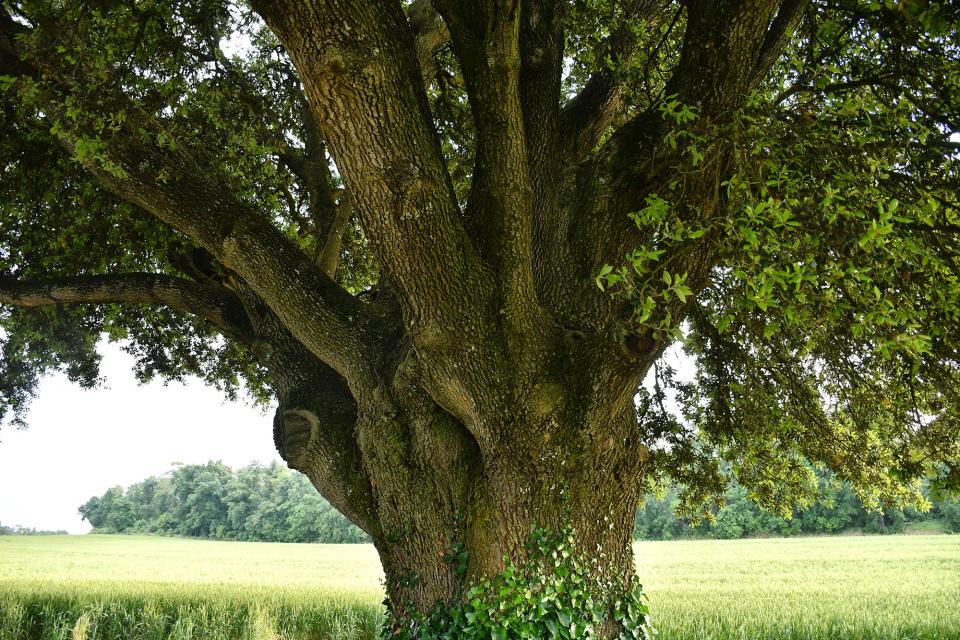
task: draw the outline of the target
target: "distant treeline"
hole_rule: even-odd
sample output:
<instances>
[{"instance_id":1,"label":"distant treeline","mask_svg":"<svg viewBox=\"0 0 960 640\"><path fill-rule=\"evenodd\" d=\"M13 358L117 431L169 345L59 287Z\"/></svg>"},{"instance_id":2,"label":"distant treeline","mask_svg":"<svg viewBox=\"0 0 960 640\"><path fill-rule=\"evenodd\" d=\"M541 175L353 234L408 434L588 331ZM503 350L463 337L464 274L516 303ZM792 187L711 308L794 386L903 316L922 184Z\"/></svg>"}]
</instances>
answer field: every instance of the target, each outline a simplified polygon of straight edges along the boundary
<instances>
[{"instance_id":1,"label":"distant treeline","mask_svg":"<svg viewBox=\"0 0 960 640\"><path fill-rule=\"evenodd\" d=\"M848 532L879 533L903 533L909 523L927 522L947 532L960 533L960 503L957 499L931 500L932 508L927 512L889 508L881 512L867 510L846 482L835 486L824 476L820 476L821 498L806 510L795 510L790 519L759 509L749 498L746 489L734 484L725 493L725 506L715 511L713 522L702 521L693 527L690 520L678 517L673 510L679 491L672 487L661 497L649 495L637 513L634 530L634 539L663 540L697 537L725 538L792 536L802 534L834 534Z\"/></svg>"},{"instance_id":2,"label":"distant treeline","mask_svg":"<svg viewBox=\"0 0 960 640\"><path fill-rule=\"evenodd\" d=\"M50 535L66 535L68 532L64 530L50 531L35 529L18 525L8 526L0 523L0 535L23 535L27 536Z\"/></svg>"},{"instance_id":3,"label":"distant treeline","mask_svg":"<svg viewBox=\"0 0 960 640\"><path fill-rule=\"evenodd\" d=\"M100 533L142 533L252 541L343 543L368 541L365 534L329 505L302 474L293 472L278 464L247 466L236 471L217 461L201 465L179 465L164 477L152 477L126 488L114 487L80 507L80 514ZM902 533L908 523L930 521L937 528L960 533L960 501L934 501L931 511L888 509L881 513L868 511L846 483L834 486L821 477L822 498L804 511L796 510L790 520L759 509L748 497L745 489L735 484L725 494L725 506L716 511L714 521L691 526L691 522L673 513L679 490L671 488L662 496L649 495L635 517L634 538L655 540L698 537L729 538L843 533L853 531L872 533ZM20 529L9 532L29 533L33 530Z\"/></svg>"},{"instance_id":4,"label":"distant treeline","mask_svg":"<svg viewBox=\"0 0 960 640\"><path fill-rule=\"evenodd\" d=\"M142 533L250 541L347 543L368 541L366 535L332 507L316 490L304 476L275 463L266 466L254 464L235 471L220 462L209 462L203 465L179 465L170 473L162 477L151 477L124 490L119 486L109 489L101 496L92 498L79 508L80 515L92 525L94 533Z\"/></svg>"}]
</instances>

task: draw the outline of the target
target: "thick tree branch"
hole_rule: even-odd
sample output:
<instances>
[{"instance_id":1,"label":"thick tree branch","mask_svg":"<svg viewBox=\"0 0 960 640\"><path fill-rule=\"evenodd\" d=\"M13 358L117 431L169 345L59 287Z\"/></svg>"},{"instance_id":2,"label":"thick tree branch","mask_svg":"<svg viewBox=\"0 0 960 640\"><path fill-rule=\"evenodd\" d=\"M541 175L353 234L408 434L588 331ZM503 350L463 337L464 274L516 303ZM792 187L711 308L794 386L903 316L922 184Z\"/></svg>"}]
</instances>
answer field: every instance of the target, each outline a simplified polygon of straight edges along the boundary
<instances>
[{"instance_id":1,"label":"thick tree branch","mask_svg":"<svg viewBox=\"0 0 960 640\"><path fill-rule=\"evenodd\" d=\"M759 4L745 1L712 4L703 0L691 0L688 4L688 18L680 59L667 85L665 93L683 104L695 107L700 117L713 118L726 115L746 98L746 94L753 80L761 48L768 39L768 28L776 8L776 0L765 0ZM649 159L665 130L665 124L654 107L633 117L617 131L605 145L604 152L618 157L615 162L626 168L645 156Z\"/></svg>"},{"instance_id":2,"label":"thick tree branch","mask_svg":"<svg viewBox=\"0 0 960 640\"><path fill-rule=\"evenodd\" d=\"M308 192L308 208L310 216L309 232L314 238L315 245L314 260L330 278L334 278L338 267L343 233L351 215L351 208L346 204L349 199L347 195L341 195L341 202L337 204L335 183L320 131L308 104L303 104L303 116L305 127L305 147L303 151L288 148L280 154L280 160L297 177Z\"/></svg>"},{"instance_id":3,"label":"thick tree branch","mask_svg":"<svg viewBox=\"0 0 960 640\"><path fill-rule=\"evenodd\" d=\"M111 156L123 172L109 171L91 162L86 167L121 198L137 205L182 232L208 251L227 268L234 271L257 291L304 345L354 383L369 384L372 378L369 336L364 336L363 311L360 303L330 279L292 244L258 211L236 199L184 151L163 150L139 142L133 133L116 137L111 145ZM130 125L136 130L162 133L156 122L135 118L136 111L131 106ZM71 151L76 140L64 135L62 141Z\"/></svg>"},{"instance_id":4,"label":"thick tree branch","mask_svg":"<svg viewBox=\"0 0 960 640\"><path fill-rule=\"evenodd\" d=\"M810 0L783 0L778 12L770 26L756 60L753 73L753 81L758 82L763 78L782 53L792 39L796 30L800 23L806 9L810 5Z\"/></svg>"},{"instance_id":5,"label":"thick tree branch","mask_svg":"<svg viewBox=\"0 0 960 640\"><path fill-rule=\"evenodd\" d=\"M565 236L566 227L562 202L563 172L560 102L564 39L562 20L563 6L554 0L527 0L522 4L520 90L522 111L532 192L533 258L535 283L540 303L556 315L563 307L563 292L567 285L570 258Z\"/></svg>"},{"instance_id":6,"label":"thick tree branch","mask_svg":"<svg viewBox=\"0 0 960 640\"><path fill-rule=\"evenodd\" d=\"M623 109L623 74L620 68L628 64L638 50L638 25L645 23L648 29L658 24L668 5L662 0L631 0L621 6L622 13L618 14L618 24L601 43L594 57L608 62L593 74L578 94L565 105L561 112L561 140L565 162L577 161L593 151L604 133L616 123L617 116ZM659 47L647 54L655 58ZM679 11L674 14L673 21L679 16Z\"/></svg>"},{"instance_id":7,"label":"thick tree branch","mask_svg":"<svg viewBox=\"0 0 960 640\"><path fill-rule=\"evenodd\" d=\"M714 3L707 0L691 0L688 4L687 27L679 61L666 88L666 95L675 95L681 103L699 106L702 116L709 116L724 113L744 100L756 72L763 47L768 44L771 23L778 4L777 0L764 0L753 2L743 0L727 3Z\"/></svg>"},{"instance_id":8,"label":"thick tree branch","mask_svg":"<svg viewBox=\"0 0 960 640\"><path fill-rule=\"evenodd\" d=\"M184 154L164 153L155 148L133 143L115 146L115 156L127 173L122 177L94 166L89 169L123 198L138 205L189 236L193 241L205 248L225 266L240 275L267 303L304 345L354 383L369 384L371 374L368 348L369 336L364 337L363 310L359 302L342 289L292 245L261 213L235 200L232 195L210 180ZM170 181L157 180L158 175L172 176Z\"/></svg>"},{"instance_id":9,"label":"thick tree branch","mask_svg":"<svg viewBox=\"0 0 960 640\"><path fill-rule=\"evenodd\" d=\"M571 220L583 215L582 200L576 196L576 166L591 154L606 131L618 122L625 111L622 101L624 93L624 66L628 66L638 49L638 30L652 32L663 4L662 0L628 0L611 9L617 17L611 24L612 32L598 46L595 57L610 62L592 76L578 95L557 111L560 93L558 76L552 107L548 112L551 119L540 117L541 121L553 126L540 128L556 137L537 135L537 130L527 125L535 192L534 219L534 248L537 288L542 302L566 324L578 324L583 321L568 302L572 289L582 288L583 297L591 298L596 292L589 268L579 264L572 247L582 242L583 238L571 237ZM539 95L546 95L546 74L536 83L529 83L524 77L525 119L530 121L533 110L529 105L530 87L542 87ZM537 41L523 34L523 42L534 41L534 45L525 47L533 59L551 50L546 44L545 32Z\"/></svg>"},{"instance_id":10,"label":"thick tree branch","mask_svg":"<svg viewBox=\"0 0 960 640\"><path fill-rule=\"evenodd\" d=\"M561 138L566 161L575 162L581 160L594 150L607 130L622 123L626 116L623 102L625 90L624 79L629 74L624 71L642 53L646 58L647 72L651 64L658 64L660 51L684 12L681 8L671 9L673 3L663 0L629 0L620 4L616 27L600 44L593 57L606 61L590 78L578 94L565 105L561 113ZM649 93L651 84L648 76L645 81ZM659 40L655 43L646 39L653 36Z\"/></svg>"},{"instance_id":11,"label":"thick tree branch","mask_svg":"<svg viewBox=\"0 0 960 640\"><path fill-rule=\"evenodd\" d=\"M362 304L329 278L298 249L254 206L238 200L209 164L201 164L183 144L160 145L154 142L174 138L160 123L123 94L111 95L115 108L125 114L124 122L101 145L101 153L84 161L84 166L104 185L121 198L143 209L181 232L248 283L307 348L357 386L374 386L371 336L366 334ZM16 52L33 70L51 81L46 118L66 125L56 130L60 142L71 155L78 156L77 146L90 139L100 139L100 132L88 131L82 122L73 122L61 113L64 94L83 101L82 79L62 75L56 61L41 55L35 58ZM206 155L208 150L196 150L192 152Z\"/></svg>"},{"instance_id":12,"label":"thick tree branch","mask_svg":"<svg viewBox=\"0 0 960 640\"><path fill-rule=\"evenodd\" d=\"M431 0L415 0L405 10L415 37L417 59L419 63L424 84L426 87L435 79L438 69L436 55L450 40L450 33L440 15L434 8Z\"/></svg>"},{"instance_id":13,"label":"thick tree branch","mask_svg":"<svg viewBox=\"0 0 960 640\"><path fill-rule=\"evenodd\" d=\"M373 35L380 73L367 74L371 39L341 41L347 48L337 50L355 64L352 82L343 69L344 59L314 65L316 26L308 18L324 21L324 14L296 13L305 7L296 4L290 33L294 39L309 35L308 70L325 69L337 76L335 110L323 99L331 76L306 74L308 88L319 91L310 104L321 134L332 150L351 197L351 204L372 239L407 321L405 326L419 353L430 353L420 382L434 400L474 429L481 429L481 397L489 397L489 379L481 379L485 365L502 357L488 317L496 312L489 278L462 226L425 101L403 16L396 11L394 29L382 22L358 23L350 35ZM380 371L383 342L395 338L395 318L369 314L366 305L343 290L285 237L255 205L237 198L220 172L214 150L193 144L189 138L178 139L155 118L121 93L109 96L112 110L124 113L122 125L104 135L86 120L64 118L63 101L93 101L91 112L100 113L105 96L88 96L76 68L66 73L40 50L19 55L50 82L44 83L45 116L54 122L59 141L72 156L85 157L84 165L106 188L185 234L254 291L302 345L346 379L353 396L371 398L384 392ZM96 155L78 153L82 145L96 139ZM334 28L333 46L346 35Z\"/></svg>"},{"instance_id":14,"label":"thick tree branch","mask_svg":"<svg viewBox=\"0 0 960 640\"><path fill-rule=\"evenodd\" d=\"M121 274L76 276L21 280L0 277L0 303L23 307L33 307L62 304L138 304L166 306L178 311L191 314L211 323L229 337L242 342L249 342L252 337L252 329L240 300L229 290L162 274L144 273L125 273Z\"/></svg>"},{"instance_id":15,"label":"thick tree branch","mask_svg":"<svg viewBox=\"0 0 960 640\"><path fill-rule=\"evenodd\" d=\"M292 467L305 472L327 499L370 534L378 532L369 485L365 479L359 450L353 438L356 406L343 379L304 348L268 309L250 317L240 296L226 289L163 274L143 273L124 273L22 280L0 278L0 303L23 307L69 304L129 304L160 305L207 320L226 336L242 345L269 371L280 402L275 425L276 435L281 452ZM305 436L298 427L305 421L313 427Z\"/></svg>"},{"instance_id":16,"label":"thick tree branch","mask_svg":"<svg viewBox=\"0 0 960 640\"><path fill-rule=\"evenodd\" d=\"M466 215L482 255L498 272L506 321L520 325L536 302L532 265L532 225L535 188L532 181L527 132L533 131L539 142L551 145L555 136L556 103L559 96L559 64L558 21L552 1L491 0L484 2L449 0L435 0L435 4L450 29L454 52L460 63L470 102L476 133L476 158ZM520 39L523 20L528 19L525 36L540 40L542 60L534 61L532 51L526 51L528 65L523 72ZM542 104L536 93L550 92L555 84L552 103ZM533 17L540 21L533 27Z\"/></svg>"},{"instance_id":17,"label":"thick tree branch","mask_svg":"<svg viewBox=\"0 0 960 640\"><path fill-rule=\"evenodd\" d=\"M561 111L561 137L565 157L572 158L581 157L594 149L602 134L614 121L614 116L622 106L623 85L617 73L610 69L603 69L592 76L580 92Z\"/></svg>"},{"instance_id":18,"label":"thick tree branch","mask_svg":"<svg viewBox=\"0 0 960 640\"><path fill-rule=\"evenodd\" d=\"M355 436L357 408L344 381L332 370L303 349L290 337L290 341L277 339L269 342L276 350L277 367L270 370L275 383L279 404L274 419L274 438L278 451L289 466L305 474L326 499L353 522L373 537L382 535L370 483Z\"/></svg>"},{"instance_id":19,"label":"thick tree branch","mask_svg":"<svg viewBox=\"0 0 960 640\"><path fill-rule=\"evenodd\" d=\"M243 302L256 338L249 351L269 373L278 402L274 423L274 438L278 451L290 467L304 473L329 502L365 531L374 537L380 534L380 524L375 511L372 489L355 434L357 418L357 405L345 380L331 368L319 360L296 339L279 319L245 283L237 283L238 295Z\"/></svg>"},{"instance_id":20,"label":"thick tree branch","mask_svg":"<svg viewBox=\"0 0 960 640\"><path fill-rule=\"evenodd\" d=\"M769 33L768 29L777 6L776 0L753 2L712 3L699 0L691 0L687 9L688 17L680 59L664 92L680 103L697 109L698 121L714 126L722 125L746 98L753 79L759 55ZM654 175L670 166L665 164L671 152L666 146L663 138L669 126L655 106L633 118L616 132L604 146L600 155L606 180L620 178L629 188L617 198L622 201L615 214L619 221L622 214L640 207L647 193L646 186L657 179ZM601 232L610 233L610 219L603 219L600 225L587 232L590 238Z\"/></svg>"},{"instance_id":21,"label":"thick tree branch","mask_svg":"<svg viewBox=\"0 0 960 640\"><path fill-rule=\"evenodd\" d=\"M342 194L339 203L335 206L333 219L330 224L324 238L318 238L315 261L322 270L331 278L335 278L340 258L343 236L352 215L352 208L348 194Z\"/></svg>"},{"instance_id":22,"label":"thick tree branch","mask_svg":"<svg viewBox=\"0 0 960 640\"><path fill-rule=\"evenodd\" d=\"M814 93L823 94L848 91L854 89L865 87L885 86L889 86L889 79L879 76L872 76L844 82L831 84L821 87L809 86L801 84L795 84L782 92L771 101L773 105L778 106L791 97L799 93Z\"/></svg>"},{"instance_id":23,"label":"thick tree branch","mask_svg":"<svg viewBox=\"0 0 960 640\"><path fill-rule=\"evenodd\" d=\"M456 349L461 342L464 319L478 308L464 309L460 301L490 298L483 267L464 229L423 92L411 31L398 3L336 2L316 0L309 2L259 2L254 5L283 42L303 80L311 108L352 199L353 208L365 227L400 299L413 335L422 348Z\"/></svg>"},{"instance_id":24,"label":"thick tree branch","mask_svg":"<svg viewBox=\"0 0 960 640\"><path fill-rule=\"evenodd\" d=\"M680 58L664 91L671 99L696 109L697 119L691 126L709 139L703 145L710 145L709 161L691 167L682 154L668 143L667 135L676 124L664 118L657 104L637 115L613 134L593 158L579 169L577 196L583 209L572 222L570 237L574 253L583 274L595 274L604 263L616 264L626 253L649 240L626 215L643 207L650 193L658 193L672 202L674 213L696 224L695 219L710 217L723 207L720 184L729 168L732 141L722 131L747 96L753 79L755 64L777 6L777 1L716 3L693 0L687 6L687 23ZM712 256L707 235L672 258L673 266L689 273L689 285L695 292L708 271ZM609 306L595 309L597 316L610 312ZM671 191L666 185L681 175Z\"/></svg>"}]
</instances>

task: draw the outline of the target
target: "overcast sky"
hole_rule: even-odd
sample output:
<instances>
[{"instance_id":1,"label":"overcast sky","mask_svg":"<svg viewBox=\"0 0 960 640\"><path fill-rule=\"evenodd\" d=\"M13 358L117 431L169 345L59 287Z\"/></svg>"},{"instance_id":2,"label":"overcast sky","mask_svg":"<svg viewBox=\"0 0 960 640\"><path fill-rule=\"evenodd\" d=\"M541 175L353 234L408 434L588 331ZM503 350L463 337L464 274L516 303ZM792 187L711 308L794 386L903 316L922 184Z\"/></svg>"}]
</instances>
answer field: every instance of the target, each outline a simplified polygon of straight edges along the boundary
<instances>
[{"instance_id":1,"label":"overcast sky","mask_svg":"<svg viewBox=\"0 0 960 640\"><path fill-rule=\"evenodd\" d=\"M140 387L132 374L132 359L115 345L102 345L104 387L85 391L59 375L45 377L31 406L26 431L5 427L0 432L0 523L79 533L89 531L89 525L78 516L77 508L92 496L101 494L111 486L130 484L169 471L172 462L197 463L218 459L235 468L257 461L264 463L279 459L272 441L272 407L268 414L240 402L229 402L219 393L195 380L188 384L164 384L158 381Z\"/></svg>"}]
</instances>

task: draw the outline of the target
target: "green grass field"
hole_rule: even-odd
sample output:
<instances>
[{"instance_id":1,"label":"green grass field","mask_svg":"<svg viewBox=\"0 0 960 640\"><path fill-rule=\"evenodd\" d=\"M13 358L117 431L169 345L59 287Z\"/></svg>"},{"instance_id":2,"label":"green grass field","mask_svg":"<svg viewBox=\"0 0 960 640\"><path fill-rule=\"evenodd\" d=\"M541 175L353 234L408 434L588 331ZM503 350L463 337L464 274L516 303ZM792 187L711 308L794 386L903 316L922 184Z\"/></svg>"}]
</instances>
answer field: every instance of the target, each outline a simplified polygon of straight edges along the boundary
<instances>
[{"instance_id":1,"label":"green grass field","mask_svg":"<svg viewBox=\"0 0 960 640\"><path fill-rule=\"evenodd\" d=\"M376 635L381 613L380 568L373 547L361 545L307 545L219 542L148 537L58 536L50 537L0 537L0 640L41 639L221 640L368 639ZM649 594L655 622L662 640L793 639L851 640L960 638L960 536L833 537L724 541L647 542L636 544L638 571Z\"/></svg>"}]
</instances>

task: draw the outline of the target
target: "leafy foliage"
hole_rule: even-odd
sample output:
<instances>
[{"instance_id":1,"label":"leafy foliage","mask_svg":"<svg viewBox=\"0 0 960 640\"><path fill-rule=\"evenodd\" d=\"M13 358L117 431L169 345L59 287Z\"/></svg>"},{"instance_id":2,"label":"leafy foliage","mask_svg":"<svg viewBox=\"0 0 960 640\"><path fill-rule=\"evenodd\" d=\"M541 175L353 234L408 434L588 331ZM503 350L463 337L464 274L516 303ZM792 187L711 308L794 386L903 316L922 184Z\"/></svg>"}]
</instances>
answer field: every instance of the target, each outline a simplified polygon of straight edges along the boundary
<instances>
[{"instance_id":1,"label":"leafy foliage","mask_svg":"<svg viewBox=\"0 0 960 640\"><path fill-rule=\"evenodd\" d=\"M655 633L650 623L649 608L639 582L631 585L611 584L612 578L592 570L590 561L583 559L578 551L575 531L569 527L558 533L535 527L528 540L529 560L520 567L504 557L505 570L495 576L482 578L466 590L461 603L441 603L426 617L411 608L388 622L385 631L387 637L402 640L474 639L519 640L561 639L578 640L600 637L600 633L610 628L618 629L611 637L623 640L630 638L652 639ZM455 554L451 561L465 562L463 555ZM395 606L386 600L387 610L398 611Z\"/></svg>"},{"instance_id":2,"label":"leafy foliage","mask_svg":"<svg viewBox=\"0 0 960 640\"><path fill-rule=\"evenodd\" d=\"M80 507L80 514L93 525L95 533L149 533L232 540L288 542L314 542L337 543L367 541L366 536L322 498L303 475L290 472L275 462L267 466L253 465L234 471L217 461L202 465L183 465L176 468L167 476L149 478L126 488L114 487L98 497L93 497Z\"/></svg>"},{"instance_id":3,"label":"leafy foliage","mask_svg":"<svg viewBox=\"0 0 960 640\"><path fill-rule=\"evenodd\" d=\"M934 498L926 485L922 493L930 503L929 509L923 511L910 507L902 508L886 507L881 510L869 510L848 484L828 475L818 474L818 494L811 504L804 508L795 508L789 516L759 508L751 498L746 488L734 483L724 492L719 505L712 508L708 517L694 521L677 515L676 510L680 500L681 488L670 487L658 494L648 494L637 514L634 529L635 539L663 540L706 537L723 539L753 537L775 537L805 534L822 535L857 532L874 533L903 533L909 523L928 523L937 530L953 531L956 507L956 498Z\"/></svg>"},{"instance_id":4,"label":"leafy foliage","mask_svg":"<svg viewBox=\"0 0 960 640\"><path fill-rule=\"evenodd\" d=\"M597 284L630 301L636 332L680 339L697 365L696 379L680 383L662 366L657 389L647 396L644 419L654 427L650 444L667 473L688 486L679 506L691 514L724 490L719 459L753 498L770 508L809 504L817 488L808 463L834 469L868 506L922 504L919 479L929 475L941 489L960 489L960 377L960 272L955 251L960 230L960 170L956 124L960 119L960 54L956 38L960 18L955 7L937 3L812 4L792 45L736 115L726 119L700 113L697 107L668 95L658 103L673 166L642 209L631 215L646 242L627 255L624 265L608 264L598 273ZM709 211L690 206L687 191L718 153L728 166L712 184L724 206ZM717 250L719 258L701 283L689 281L688 263L704 250ZM677 402L668 410L653 400L663 390Z\"/></svg>"}]
</instances>

